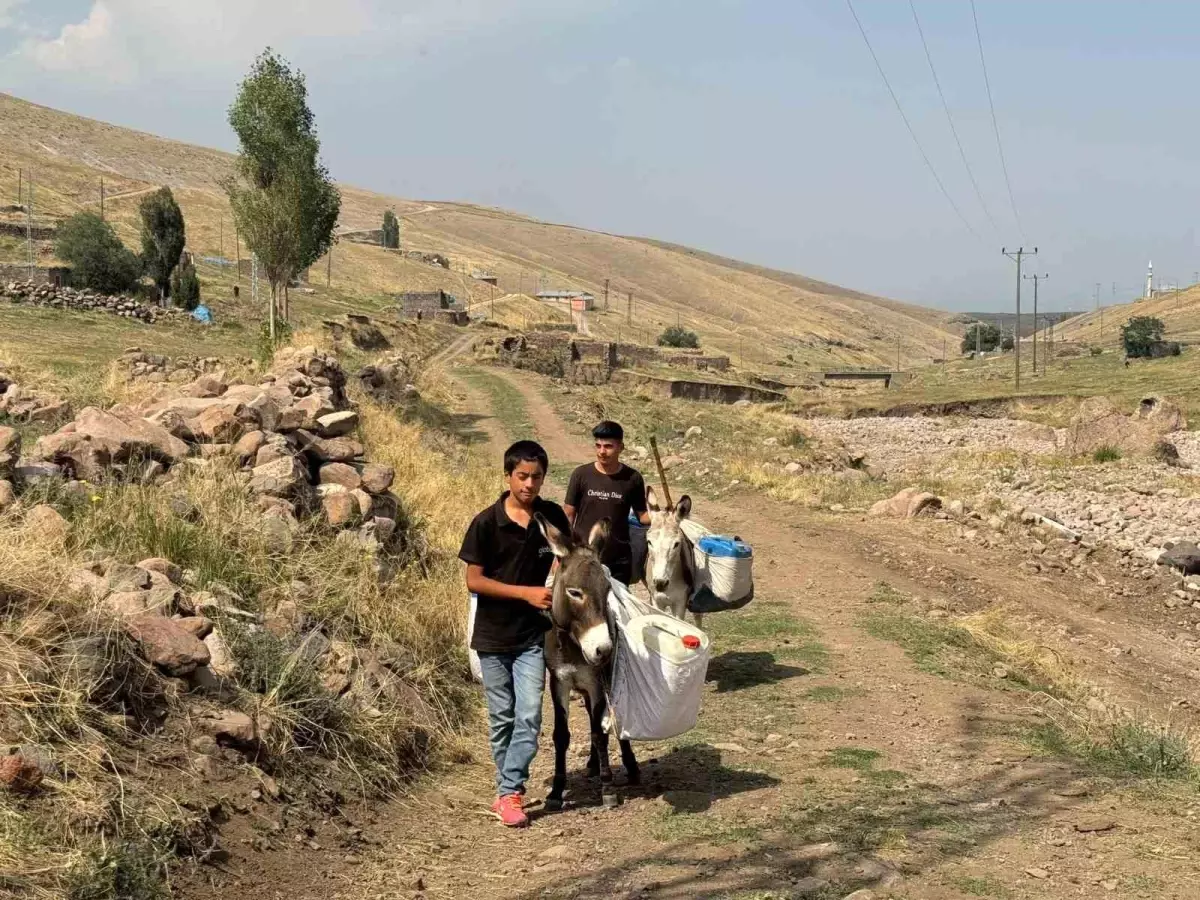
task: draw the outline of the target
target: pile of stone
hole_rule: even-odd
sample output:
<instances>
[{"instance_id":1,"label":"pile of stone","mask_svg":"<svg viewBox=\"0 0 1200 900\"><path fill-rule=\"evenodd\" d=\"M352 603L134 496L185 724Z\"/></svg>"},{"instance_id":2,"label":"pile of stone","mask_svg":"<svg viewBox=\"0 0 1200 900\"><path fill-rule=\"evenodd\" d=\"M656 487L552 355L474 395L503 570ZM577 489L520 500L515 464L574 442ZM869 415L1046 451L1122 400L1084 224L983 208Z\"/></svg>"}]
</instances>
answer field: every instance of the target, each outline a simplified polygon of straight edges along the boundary
<instances>
[{"instance_id":1,"label":"pile of stone","mask_svg":"<svg viewBox=\"0 0 1200 900\"><path fill-rule=\"evenodd\" d=\"M6 454L17 459L10 469L18 488L46 477L93 483L112 477L149 483L161 480L180 464L207 466L221 458L240 469L240 477L264 513L264 527L276 545L286 550L299 519L319 513L328 526L345 532L372 550L393 550L403 536L397 528L400 500L389 491L395 474L392 467L365 461L363 445L354 438L359 420L345 393L346 376L337 360L312 348L282 350L273 369L256 384L230 383L219 373L203 374L173 392L171 397L103 410L87 406L72 422L38 440L28 457L20 457L19 441Z\"/></svg>"},{"instance_id":2,"label":"pile of stone","mask_svg":"<svg viewBox=\"0 0 1200 900\"><path fill-rule=\"evenodd\" d=\"M70 406L59 397L44 392L32 390L17 383L14 376L0 365L0 413L6 420L18 423L51 423L62 419L70 415Z\"/></svg>"},{"instance_id":3,"label":"pile of stone","mask_svg":"<svg viewBox=\"0 0 1200 900\"><path fill-rule=\"evenodd\" d=\"M87 289L78 289L46 283L23 281L0 285L0 298L12 302L59 309L73 309L104 312L153 324L161 319L187 315L183 311L173 308L164 308L144 303L131 297L107 295Z\"/></svg>"},{"instance_id":4,"label":"pile of stone","mask_svg":"<svg viewBox=\"0 0 1200 900\"><path fill-rule=\"evenodd\" d=\"M419 398L419 393L413 382L414 378L411 362L401 355L393 355L362 368L357 375L361 387L368 396L380 403L403 404Z\"/></svg>"},{"instance_id":5,"label":"pile of stone","mask_svg":"<svg viewBox=\"0 0 1200 900\"><path fill-rule=\"evenodd\" d=\"M116 364L130 380L157 383L183 384L193 381L201 375L214 374L223 375L225 363L218 357L173 357L145 352L139 346L126 349ZM251 366L251 359L240 359L235 361L236 365L246 367Z\"/></svg>"},{"instance_id":6,"label":"pile of stone","mask_svg":"<svg viewBox=\"0 0 1200 900\"><path fill-rule=\"evenodd\" d=\"M389 349L391 345L379 326L366 315L349 313L338 320L327 320L321 323L335 341L349 339L357 349L369 351Z\"/></svg>"}]
</instances>

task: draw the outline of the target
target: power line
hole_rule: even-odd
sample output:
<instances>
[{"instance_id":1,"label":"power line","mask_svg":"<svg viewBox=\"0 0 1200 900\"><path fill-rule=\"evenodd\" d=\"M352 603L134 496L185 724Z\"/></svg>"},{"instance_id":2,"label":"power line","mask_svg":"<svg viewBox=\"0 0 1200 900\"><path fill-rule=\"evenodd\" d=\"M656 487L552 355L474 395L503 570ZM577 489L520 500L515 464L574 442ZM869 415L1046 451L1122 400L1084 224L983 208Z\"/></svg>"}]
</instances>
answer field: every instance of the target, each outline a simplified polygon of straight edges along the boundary
<instances>
[{"instance_id":1,"label":"power line","mask_svg":"<svg viewBox=\"0 0 1200 900\"><path fill-rule=\"evenodd\" d=\"M1023 237L1023 230L1017 210L1009 176L999 130L987 69L980 29L977 14L975 0L970 0L972 13L987 96L1003 174L1012 210L1018 231Z\"/></svg>"},{"instance_id":2,"label":"power line","mask_svg":"<svg viewBox=\"0 0 1200 900\"><path fill-rule=\"evenodd\" d=\"M999 236L999 228L989 209L968 161L966 154L952 117L951 112L938 77L924 33L919 20L914 0L909 0L909 4L931 73L936 88L959 153L972 185L987 218Z\"/></svg>"},{"instance_id":3,"label":"power line","mask_svg":"<svg viewBox=\"0 0 1200 900\"><path fill-rule=\"evenodd\" d=\"M980 237L954 201L938 175L907 117L870 42L864 27L853 6L852 0L846 0L847 5L881 77L908 132L939 189L964 225L976 238Z\"/></svg>"}]
</instances>

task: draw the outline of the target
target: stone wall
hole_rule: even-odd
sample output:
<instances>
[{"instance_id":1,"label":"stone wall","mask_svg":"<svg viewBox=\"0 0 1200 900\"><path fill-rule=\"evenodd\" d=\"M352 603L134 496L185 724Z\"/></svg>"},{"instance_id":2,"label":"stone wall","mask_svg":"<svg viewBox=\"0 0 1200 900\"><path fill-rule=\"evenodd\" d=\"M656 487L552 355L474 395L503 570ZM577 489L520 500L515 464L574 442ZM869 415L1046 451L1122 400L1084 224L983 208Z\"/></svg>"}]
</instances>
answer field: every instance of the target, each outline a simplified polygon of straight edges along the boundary
<instances>
[{"instance_id":1,"label":"stone wall","mask_svg":"<svg viewBox=\"0 0 1200 900\"><path fill-rule=\"evenodd\" d=\"M0 282L6 283L11 282L31 283L35 285L42 285L47 284L62 285L67 284L71 271L69 267L54 267L34 266L32 278L30 276L30 268L26 265L6 265L0 265Z\"/></svg>"},{"instance_id":2,"label":"stone wall","mask_svg":"<svg viewBox=\"0 0 1200 900\"><path fill-rule=\"evenodd\" d=\"M613 374L611 381L650 388L657 395L667 398L732 404L741 401L756 403L784 402L787 397L780 392L744 385L694 380L661 378L627 371L618 371Z\"/></svg>"},{"instance_id":3,"label":"stone wall","mask_svg":"<svg viewBox=\"0 0 1200 900\"><path fill-rule=\"evenodd\" d=\"M34 224L31 229L25 223L15 222L0 222L0 233L25 239L29 234L32 230L32 239L36 241L53 240L57 230L55 225L40 225Z\"/></svg>"}]
</instances>

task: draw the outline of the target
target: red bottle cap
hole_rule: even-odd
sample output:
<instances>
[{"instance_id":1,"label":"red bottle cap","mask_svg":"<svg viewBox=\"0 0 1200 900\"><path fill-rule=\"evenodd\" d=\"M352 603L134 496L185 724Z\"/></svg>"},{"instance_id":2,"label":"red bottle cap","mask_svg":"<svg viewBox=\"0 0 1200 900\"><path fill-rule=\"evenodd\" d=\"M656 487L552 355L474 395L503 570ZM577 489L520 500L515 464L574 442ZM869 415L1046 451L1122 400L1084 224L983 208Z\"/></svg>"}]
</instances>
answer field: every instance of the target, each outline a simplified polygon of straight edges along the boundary
<instances>
[{"instance_id":1,"label":"red bottle cap","mask_svg":"<svg viewBox=\"0 0 1200 900\"><path fill-rule=\"evenodd\" d=\"M685 635L682 639L683 646L692 650L698 649L701 645L701 642L699 638L693 635Z\"/></svg>"}]
</instances>

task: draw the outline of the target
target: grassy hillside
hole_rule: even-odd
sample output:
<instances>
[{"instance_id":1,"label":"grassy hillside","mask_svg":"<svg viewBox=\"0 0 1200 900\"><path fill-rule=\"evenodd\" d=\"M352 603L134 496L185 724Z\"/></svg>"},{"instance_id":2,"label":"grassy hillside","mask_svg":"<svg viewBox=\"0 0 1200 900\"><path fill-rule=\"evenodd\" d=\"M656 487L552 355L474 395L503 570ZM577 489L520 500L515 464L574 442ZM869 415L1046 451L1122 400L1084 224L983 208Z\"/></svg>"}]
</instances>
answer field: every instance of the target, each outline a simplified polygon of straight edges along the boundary
<instances>
[{"instance_id":1,"label":"grassy hillside","mask_svg":"<svg viewBox=\"0 0 1200 900\"><path fill-rule=\"evenodd\" d=\"M941 356L943 338L952 344L956 336L945 331L950 315L867 295L809 279L669 244L549 224L507 212L468 205L401 200L343 184L342 230L378 227L384 209L391 207L400 215L404 248L445 253L455 262L452 272L409 260L379 248L343 242L334 251L331 288L347 295L381 301L384 291L442 288L476 303L490 298L492 288L469 277L476 268L490 270L500 278L496 295L568 287L590 290L601 298L608 280L611 308L594 312L588 327L596 335L652 341L665 326L677 322L697 331L706 346L744 357L747 364L817 367L833 364L875 364L895 362L898 336L905 365ZM164 183L173 187L188 220L189 247L199 254L234 256L233 226L221 184L233 159L223 152L179 143L51 110L0 93L0 203L16 201L18 169L34 169L38 217L60 217L98 205L101 176L107 192L106 213L127 241L134 242L136 206L141 194ZM0 257L23 258L20 246L0 242ZM324 284L325 260L315 266L317 284ZM631 330L628 297L633 294Z\"/></svg>"},{"instance_id":2,"label":"grassy hillside","mask_svg":"<svg viewBox=\"0 0 1200 900\"><path fill-rule=\"evenodd\" d=\"M1200 341L1200 284L1186 289L1168 293L1149 299L1107 307L1077 316L1055 327L1055 338L1097 344L1116 345L1120 338L1120 328L1131 316L1150 316L1160 318L1166 326L1166 335L1169 339L1193 343Z\"/></svg>"}]
</instances>

